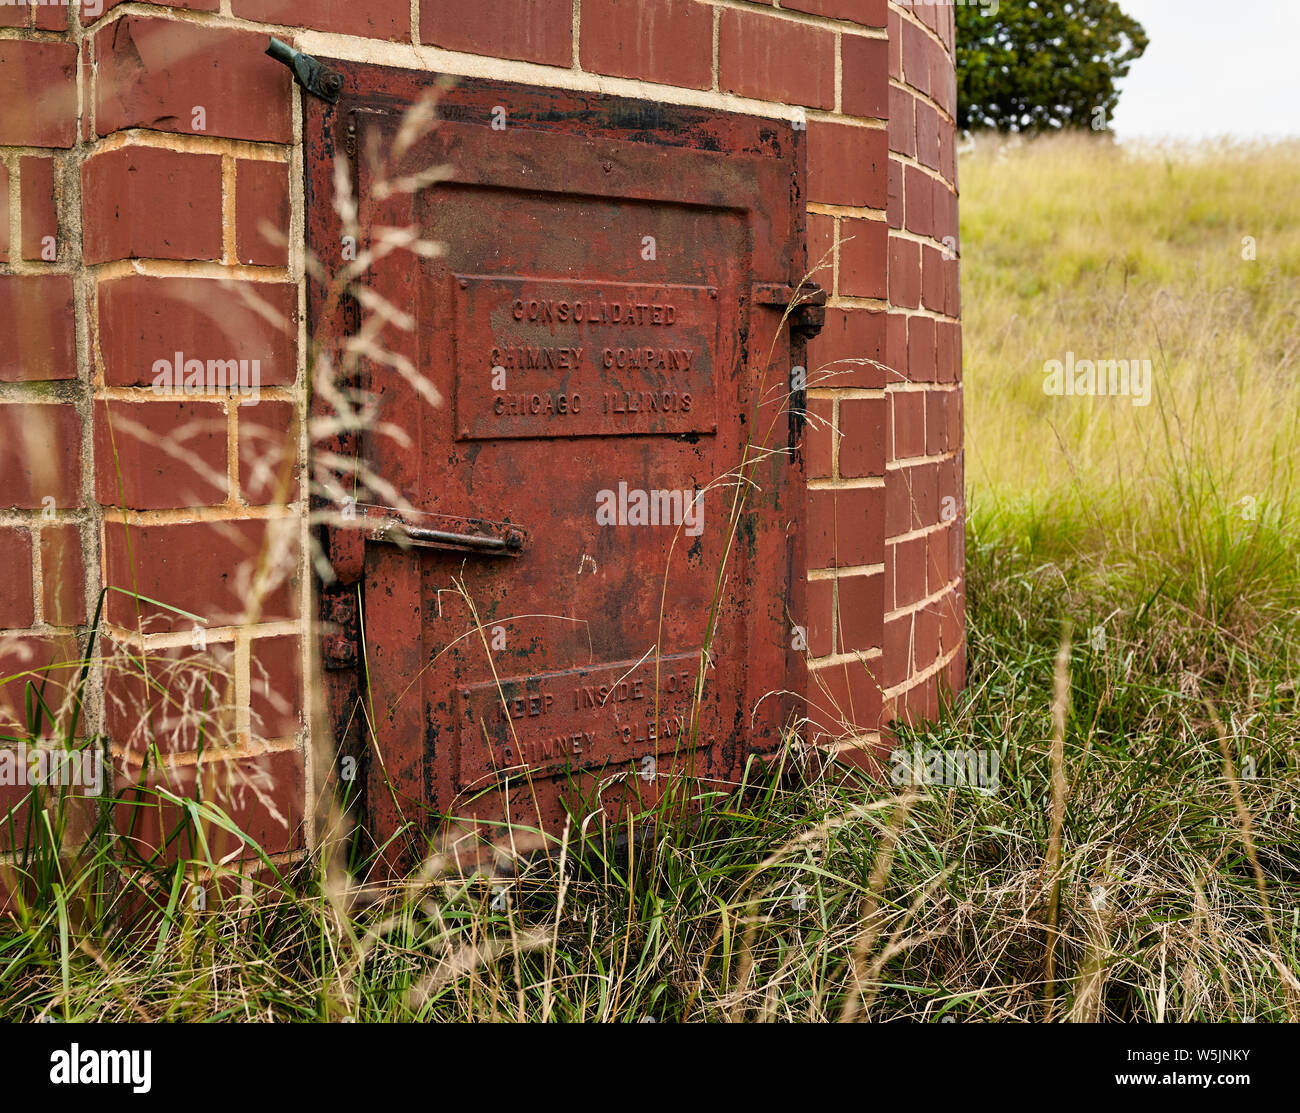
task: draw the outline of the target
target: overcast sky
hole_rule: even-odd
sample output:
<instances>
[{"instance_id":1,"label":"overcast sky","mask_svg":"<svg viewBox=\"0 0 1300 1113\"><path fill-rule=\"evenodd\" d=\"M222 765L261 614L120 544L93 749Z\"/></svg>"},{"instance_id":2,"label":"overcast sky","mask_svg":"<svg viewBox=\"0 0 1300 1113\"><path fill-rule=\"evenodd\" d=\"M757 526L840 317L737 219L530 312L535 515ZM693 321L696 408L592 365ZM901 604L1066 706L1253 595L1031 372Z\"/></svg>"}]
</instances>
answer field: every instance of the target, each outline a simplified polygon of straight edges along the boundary
<instances>
[{"instance_id":1,"label":"overcast sky","mask_svg":"<svg viewBox=\"0 0 1300 1113\"><path fill-rule=\"evenodd\" d=\"M1300 0L1120 0L1121 7L1144 25L1151 42L1144 57L1135 64L1121 87L1122 95L1112 125L1120 139L1147 137L1196 138L1219 135L1246 137L1300 135Z\"/></svg>"}]
</instances>

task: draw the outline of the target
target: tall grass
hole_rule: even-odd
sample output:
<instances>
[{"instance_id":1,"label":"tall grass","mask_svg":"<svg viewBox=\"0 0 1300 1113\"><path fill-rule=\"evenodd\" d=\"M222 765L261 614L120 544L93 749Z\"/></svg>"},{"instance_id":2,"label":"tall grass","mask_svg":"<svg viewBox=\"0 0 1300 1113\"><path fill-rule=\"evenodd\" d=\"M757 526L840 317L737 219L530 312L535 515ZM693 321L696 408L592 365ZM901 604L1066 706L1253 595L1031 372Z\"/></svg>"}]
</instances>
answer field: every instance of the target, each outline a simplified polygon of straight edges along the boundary
<instances>
[{"instance_id":1,"label":"tall grass","mask_svg":"<svg viewBox=\"0 0 1300 1113\"><path fill-rule=\"evenodd\" d=\"M1094 141L1056 140L1002 149L982 141L962 164L968 417L970 685L937 725L901 733L900 746L995 751L1000 759L996 791L859 780L853 773L815 772L793 742L782 767L753 771L735 794L681 784L671 812L631 818L580 843L566 831L555 854L542 859L502 852L495 863L467 873L433 847L414 876L380 885L340 876L336 828L287 886L263 874L266 893L218 902L201 911L182 901L179 872L133 862L131 877L154 873L162 923L123 934L120 886L109 885L97 917L70 915L59 896L0 924L0 1017L72 1019L1015 1020L1295 1020L1300 1015L1300 730L1297 701L1295 272L1300 238L1287 206L1300 174L1295 148L1130 155ZM1122 399L1052 399L1042 394L1041 364L1068 351L1130 359L1151 352L1158 396L1146 409ZM1241 236L1256 238L1259 258L1240 260ZM126 877L109 843L96 861ZM621 839L639 818L654 838Z\"/></svg>"}]
</instances>

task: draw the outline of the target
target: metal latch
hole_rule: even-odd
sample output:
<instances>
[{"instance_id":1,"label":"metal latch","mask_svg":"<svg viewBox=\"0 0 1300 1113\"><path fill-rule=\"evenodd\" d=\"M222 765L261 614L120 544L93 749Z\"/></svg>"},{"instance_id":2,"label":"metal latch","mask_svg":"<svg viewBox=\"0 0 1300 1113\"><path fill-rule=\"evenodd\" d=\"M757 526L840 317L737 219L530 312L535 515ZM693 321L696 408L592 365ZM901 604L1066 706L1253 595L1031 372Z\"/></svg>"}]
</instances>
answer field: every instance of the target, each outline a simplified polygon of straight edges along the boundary
<instances>
[{"instance_id":1,"label":"metal latch","mask_svg":"<svg viewBox=\"0 0 1300 1113\"><path fill-rule=\"evenodd\" d=\"M296 81L304 90L332 104L336 104L343 88L343 78L341 74L329 69L316 59L301 52L275 37L271 37L266 54L289 67L293 73Z\"/></svg>"},{"instance_id":2,"label":"metal latch","mask_svg":"<svg viewBox=\"0 0 1300 1113\"><path fill-rule=\"evenodd\" d=\"M788 310L791 330L798 338L810 339L819 334L824 324L827 293L818 283L806 279L797 286L789 284L755 284L753 288L754 304L778 307L784 312Z\"/></svg>"}]
</instances>

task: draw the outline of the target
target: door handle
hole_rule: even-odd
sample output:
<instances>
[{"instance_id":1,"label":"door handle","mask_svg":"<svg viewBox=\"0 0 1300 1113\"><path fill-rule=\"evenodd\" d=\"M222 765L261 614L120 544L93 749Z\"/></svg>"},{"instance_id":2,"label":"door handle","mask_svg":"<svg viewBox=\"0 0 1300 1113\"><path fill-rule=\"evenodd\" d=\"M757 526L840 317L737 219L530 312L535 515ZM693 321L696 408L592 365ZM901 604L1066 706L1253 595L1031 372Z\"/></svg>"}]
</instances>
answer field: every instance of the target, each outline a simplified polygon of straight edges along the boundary
<instances>
[{"instance_id":1,"label":"door handle","mask_svg":"<svg viewBox=\"0 0 1300 1113\"><path fill-rule=\"evenodd\" d=\"M522 550L523 534L518 529L506 529L503 537L490 534L467 534L410 525L402 520L391 523L399 529L408 542L418 547L439 548L503 554ZM386 533L378 540L390 540Z\"/></svg>"}]
</instances>

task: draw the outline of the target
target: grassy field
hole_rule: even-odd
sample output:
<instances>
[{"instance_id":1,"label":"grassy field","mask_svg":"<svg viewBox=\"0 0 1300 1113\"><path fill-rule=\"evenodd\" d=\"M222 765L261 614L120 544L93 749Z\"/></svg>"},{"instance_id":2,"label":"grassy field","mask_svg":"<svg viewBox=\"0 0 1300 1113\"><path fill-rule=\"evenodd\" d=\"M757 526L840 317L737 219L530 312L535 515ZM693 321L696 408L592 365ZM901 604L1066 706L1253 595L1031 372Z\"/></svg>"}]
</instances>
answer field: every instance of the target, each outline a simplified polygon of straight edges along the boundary
<instances>
[{"instance_id":1,"label":"grassy field","mask_svg":"<svg viewBox=\"0 0 1300 1113\"><path fill-rule=\"evenodd\" d=\"M123 890L94 883L117 869L110 844L96 844L75 864L37 853L28 861L41 897L0 931L0 1015L7 1018L699 1020L703 1019L1300 1020L1300 705L1300 495L1294 483L1299 443L1300 147L1130 153L1093 140L1062 139L1005 147L982 141L962 161L971 685L939 725L905 738L907 746L997 752L997 790L765 779L736 797L699 799L689 826L667 805L632 850L538 862L507 878L461 877L436 858L405 885L358 890L328 851L296 897L195 912L181 870L145 872L139 884L164 913L162 930L121 941L110 932ZM1046 396L1043 365L1072 351L1079 358L1152 360L1151 400Z\"/></svg>"}]
</instances>

